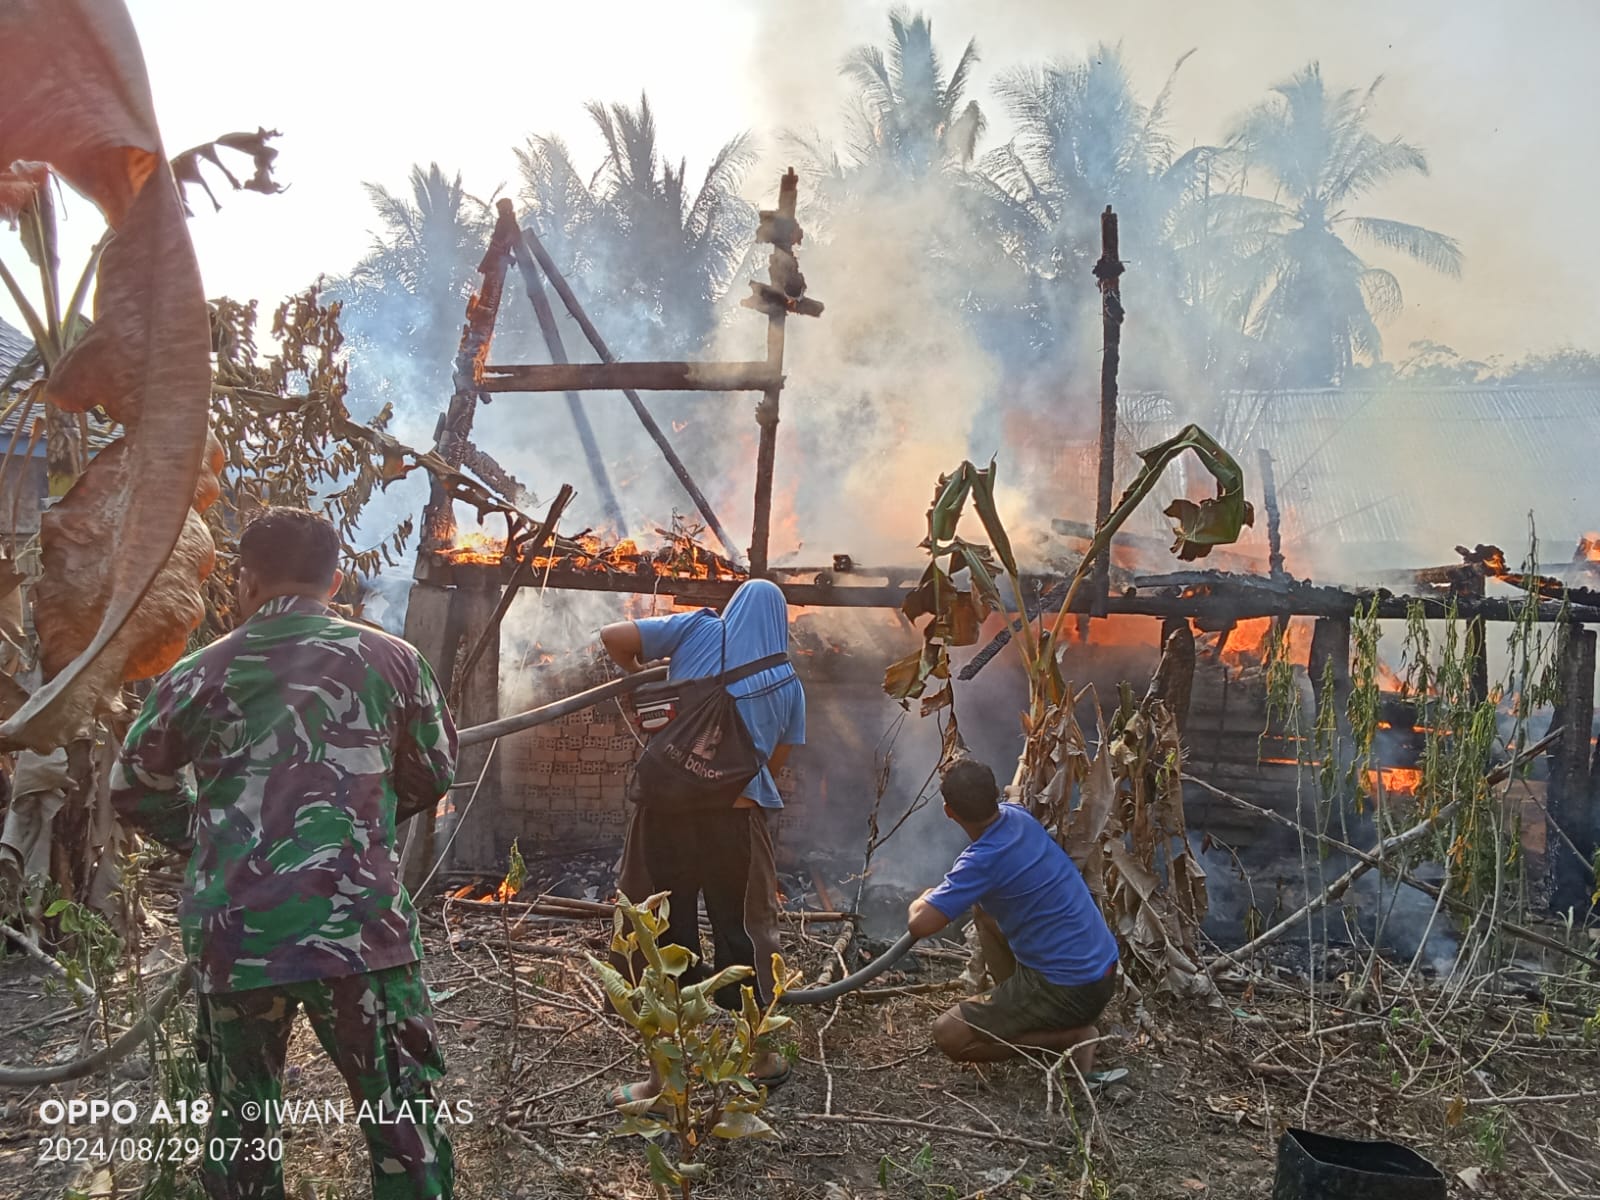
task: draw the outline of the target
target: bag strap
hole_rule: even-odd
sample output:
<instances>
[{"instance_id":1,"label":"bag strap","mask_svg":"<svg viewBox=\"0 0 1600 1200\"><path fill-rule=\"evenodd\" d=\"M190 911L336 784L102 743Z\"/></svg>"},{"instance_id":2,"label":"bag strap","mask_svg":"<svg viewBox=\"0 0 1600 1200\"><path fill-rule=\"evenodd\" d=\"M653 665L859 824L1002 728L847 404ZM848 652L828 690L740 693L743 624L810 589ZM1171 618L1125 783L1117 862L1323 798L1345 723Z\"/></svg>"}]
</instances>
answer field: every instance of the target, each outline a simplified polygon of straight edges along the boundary
<instances>
[{"instance_id":1,"label":"bag strap","mask_svg":"<svg viewBox=\"0 0 1600 1200\"><path fill-rule=\"evenodd\" d=\"M779 652L724 672L717 677L718 682L726 686L743 680L763 671L790 663L789 655L785 652Z\"/></svg>"}]
</instances>

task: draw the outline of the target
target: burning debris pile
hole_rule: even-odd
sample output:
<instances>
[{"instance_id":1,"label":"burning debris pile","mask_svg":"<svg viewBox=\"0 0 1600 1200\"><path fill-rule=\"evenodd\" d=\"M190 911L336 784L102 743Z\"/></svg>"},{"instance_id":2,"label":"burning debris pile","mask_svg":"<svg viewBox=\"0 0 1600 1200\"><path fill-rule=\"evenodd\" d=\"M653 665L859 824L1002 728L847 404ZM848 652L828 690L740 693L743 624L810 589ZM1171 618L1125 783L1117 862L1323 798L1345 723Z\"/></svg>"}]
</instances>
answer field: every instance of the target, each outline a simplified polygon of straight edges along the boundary
<instances>
[{"instance_id":1,"label":"burning debris pile","mask_svg":"<svg viewBox=\"0 0 1600 1200\"><path fill-rule=\"evenodd\" d=\"M477 531L460 532L451 546L438 552L436 556L447 563L505 568L524 564L537 575L591 573L677 580L743 581L749 573L731 560L712 551L701 542L702 527L686 523L675 515L670 528L655 530L662 542L654 549L643 549L633 537L608 543L598 534L589 531L573 537L556 537L540 552L523 557L524 546Z\"/></svg>"}]
</instances>

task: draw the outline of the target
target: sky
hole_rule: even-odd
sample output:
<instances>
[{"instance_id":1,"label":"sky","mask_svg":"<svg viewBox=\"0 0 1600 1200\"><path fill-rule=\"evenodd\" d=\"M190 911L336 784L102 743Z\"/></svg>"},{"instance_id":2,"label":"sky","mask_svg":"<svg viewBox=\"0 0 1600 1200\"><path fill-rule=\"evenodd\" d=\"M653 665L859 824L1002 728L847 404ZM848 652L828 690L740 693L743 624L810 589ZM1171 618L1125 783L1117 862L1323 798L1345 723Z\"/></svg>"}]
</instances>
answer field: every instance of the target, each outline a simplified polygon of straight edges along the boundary
<instances>
[{"instance_id":1,"label":"sky","mask_svg":"<svg viewBox=\"0 0 1600 1200\"><path fill-rule=\"evenodd\" d=\"M480 197L517 190L513 148L533 133L560 133L586 165L599 153L582 106L586 100L631 101L648 91L668 150L697 170L730 135L755 130L766 153L746 186L753 200L771 202L784 152L777 135L783 128L837 134L848 87L836 68L850 47L887 38L886 4L836 0L781 5L770 0L620 1L580 5L477 0L467 5L364 0L130 0L169 151L259 124L282 131L276 176L289 190L277 197L223 194L220 214L198 195L193 229L208 293L261 299L265 308L318 276L345 271L369 245L374 221L364 182L402 189L411 163L437 161ZM1600 346L1600 259L1592 218L1600 171L1600 86L1591 51L1600 41L1600 2L1583 0L1127 0L1112 5L1063 0L930 0L925 5L948 66L972 37L982 54L972 93L992 119L984 147L1001 145L1008 133L991 83L1005 69L1121 41L1143 95L1153 97L1182 53L1197 50L1178 76L1170 127L1181 146L1212 142L1274 83L1316 58L1331 82L1359 88L1384 75L1372 129L1422 145L1433 174L1392 184L1362 200L1360 212L1421 223L1460 238L1468 266L1454 281L1373 253L1371 259L1400 273L1407 308L1384 332L1391 360L1419 337L1443 341L1470 357L1512 357L1569 344ZM68 204L64 261L67 275L99 232L97 215L81 201ZM1123 247L1134 266L1122 284L1129 308L1137 306L1137 247ZM0 234L0 255L19 265L18 244ZM821 296L848 283L812 279ZM0 298L0 315L18 323L9 300Z\"/></svg>"}]
</instances>

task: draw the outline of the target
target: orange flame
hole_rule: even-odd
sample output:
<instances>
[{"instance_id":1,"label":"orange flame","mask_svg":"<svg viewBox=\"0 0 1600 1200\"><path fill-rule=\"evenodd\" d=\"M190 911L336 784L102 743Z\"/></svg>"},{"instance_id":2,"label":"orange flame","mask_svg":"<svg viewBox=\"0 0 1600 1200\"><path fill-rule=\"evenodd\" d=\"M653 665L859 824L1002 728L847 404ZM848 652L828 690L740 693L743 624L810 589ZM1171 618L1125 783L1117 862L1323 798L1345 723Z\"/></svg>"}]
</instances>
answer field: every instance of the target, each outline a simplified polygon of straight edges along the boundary
<instances>
[{"instance_id":1,"label":"orange flame","mask_svg":"<svg viewBox=\"0 0 1600 1200\"><path fill-rule=\"evenodd\" d=\"M1415 795L1422 785L1422 770L1411 767L1388 767L1372 769L1367 772L1367 782L1369 787L1381 794L1396 795Z\"/></svg>"},{"instance_id":2,"label":"orange flame","mask_svg":"<svg viewBox=\"0 0 1600 1200\"><path fill-rule=\"evenodd\" d=\"M530 560L535 572L549 569L634 574L685 579L731 579L739 577L722 559L689 538L673 536L668 544L652 552L643 550L634 539L628 538L606 547L597 536L587 534L573 540L561 540L554 553L548 553ZM458 535L453 546L440 556L453 563L498 566L506 561L505 541L476 531Z\"/></svg>"},{"instance_id":3,"label":"orange flame","mask_svg":"<svg viewBox=\"0 0 1600 1200\"><path fill-rule=\"evenodd\" d=\"M1222 661L1230 666L1239 667L1259 664L1266 660L1270 647L1274 619L1269 616L1238 621L1229 635L1222 652ZM1311 621L1290 619L1283 648L1290 662L1305 666L1309 662L1312 628Z\"/></svg>"},{"instance_id":4,"label":"orange flame","mask_svg":"<svg viewBox=\"0 0 1600 1200\"><path fill-rule=\"evenodd\" d=\"M1591 531L1583 535L1579 542L1574 558L1575 561L1584 561L1594 563L1600 563L1600 532Z\"/></svg>"}]
</instances>

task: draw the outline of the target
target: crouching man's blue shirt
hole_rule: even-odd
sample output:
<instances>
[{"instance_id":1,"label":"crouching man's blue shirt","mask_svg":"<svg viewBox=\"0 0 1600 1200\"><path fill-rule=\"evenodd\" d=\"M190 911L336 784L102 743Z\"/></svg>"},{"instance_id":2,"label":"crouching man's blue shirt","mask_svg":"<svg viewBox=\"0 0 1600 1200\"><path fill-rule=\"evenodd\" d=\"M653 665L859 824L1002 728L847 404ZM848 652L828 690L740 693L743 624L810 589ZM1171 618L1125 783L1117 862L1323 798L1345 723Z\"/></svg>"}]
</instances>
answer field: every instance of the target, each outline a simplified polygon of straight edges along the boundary
<instances>
[{"instance_id":1,"label":"crouching man's blue shirt","mask_svg":"<svg viewBox=\"0 0 1600 1200\"><path fill-rule=\"evenodd\" d=\"M1116 942L1075 864L1038 821L1021 806L1008 803L999 805L999 817L962 852L945 878L925 899L951 921L976 903L996 921L1018 961L1056 984L1074 986L1094 982L1105 976L1119 958Z\"/></svg>"}]
</instances>

